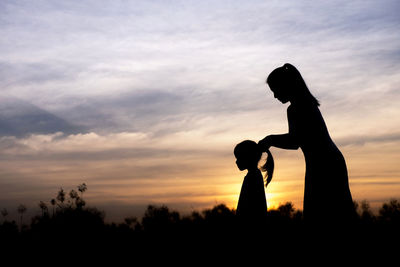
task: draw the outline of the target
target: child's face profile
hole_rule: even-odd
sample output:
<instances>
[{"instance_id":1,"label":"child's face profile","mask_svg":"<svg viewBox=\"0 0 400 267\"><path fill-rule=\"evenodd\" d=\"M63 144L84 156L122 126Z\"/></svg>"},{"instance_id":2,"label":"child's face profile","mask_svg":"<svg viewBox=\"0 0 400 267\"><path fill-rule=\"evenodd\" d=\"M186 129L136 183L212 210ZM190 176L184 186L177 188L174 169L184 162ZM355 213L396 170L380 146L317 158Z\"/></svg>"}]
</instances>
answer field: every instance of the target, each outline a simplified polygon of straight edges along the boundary
<instances>
[{"instance_id":1,"label":"child's face profile","mask_svg":"<svg viewBox=\"0 0 400 267\"><path fill-rule=\"evenodd\" d=\"M248 170L257 168L257 165L259 160L261 156L261 153L257 145L254 141L246 140L236 146L234 150L234 154L236 159L236 164L238 168L242 171L247 169Z\"/></svg>"},{"instance_id":2,"label":"child's face profile","mask_svg":"<svg viewBox=\"0 0 400 267\"><path fill-rule=\"evenodd\" d=\"M236 160L237 158L236 162L237 166L238 167L240 171L242 171L248 168L248 162L242 157L237 157Z\"/></svg>"}]
</instances>

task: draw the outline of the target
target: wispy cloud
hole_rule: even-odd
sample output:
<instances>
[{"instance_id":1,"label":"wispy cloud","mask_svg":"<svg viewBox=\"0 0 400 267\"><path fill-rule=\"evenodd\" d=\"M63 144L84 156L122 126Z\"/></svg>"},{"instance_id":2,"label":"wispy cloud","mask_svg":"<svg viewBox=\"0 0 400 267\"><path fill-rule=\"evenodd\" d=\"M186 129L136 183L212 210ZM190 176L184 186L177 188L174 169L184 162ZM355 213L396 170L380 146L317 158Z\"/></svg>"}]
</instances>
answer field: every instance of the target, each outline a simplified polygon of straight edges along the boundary
<instances>
[{"instance_id":1,"label":"wispy cloud","mask_svg":"<svg viewBox=\"0 0 400 267\"><path fill-rule=\"evenodd\" d=\"M394 132L384 135L375 135L365 136L367 135L361 136L363 135L355 136L349 136L345 138L337 140L338 144L342 146L351 145L363 145L367 143L389 143L393 142L395 143L400 142L400 133L398 132Z\"/></svg>"}]
</instances>

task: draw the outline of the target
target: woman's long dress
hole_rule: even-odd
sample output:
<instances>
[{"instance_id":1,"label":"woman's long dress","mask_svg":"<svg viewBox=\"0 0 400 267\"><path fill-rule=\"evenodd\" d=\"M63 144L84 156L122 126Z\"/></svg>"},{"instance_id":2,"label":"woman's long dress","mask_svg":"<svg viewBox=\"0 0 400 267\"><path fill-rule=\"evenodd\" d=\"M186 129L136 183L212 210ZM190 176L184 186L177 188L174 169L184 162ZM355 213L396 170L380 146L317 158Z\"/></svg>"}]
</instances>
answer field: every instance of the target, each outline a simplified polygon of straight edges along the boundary
<instances>
[{"instance_id":1,"label":"woman's long dress","mask_svg":"<svg viewBox=\"0 0 400 267\"><path fill-rule=\"evenodd\" d=\"M289 126L289 134L301 148L304 154L306 165L304 197L303 209L305 221L334 223L341 222L346 222L354 218L355 212L351 194L349 188L347 168L345 160L342 154L332 140L318 106L312 105L292 104L287 110Z\"/></svg>"}]
</instances>

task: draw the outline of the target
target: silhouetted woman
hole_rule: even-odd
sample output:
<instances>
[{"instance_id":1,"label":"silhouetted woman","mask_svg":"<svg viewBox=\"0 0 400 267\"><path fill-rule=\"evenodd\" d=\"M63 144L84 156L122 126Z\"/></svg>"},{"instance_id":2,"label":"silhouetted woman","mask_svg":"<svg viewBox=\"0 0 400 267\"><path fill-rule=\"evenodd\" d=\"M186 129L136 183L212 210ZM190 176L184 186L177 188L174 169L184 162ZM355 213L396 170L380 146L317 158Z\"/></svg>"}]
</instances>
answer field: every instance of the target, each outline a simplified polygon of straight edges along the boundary
<instances>
[{"instance_id":1,"label":"silhouetted woman","mask_svg":"<svg viewBox=\"0 0 400 267\"><path fill-rule=\"evenodd\" d=\"M287 112L289 131L287 134L275 135L269 135L259 142L264 151L268 149L272 146L284 149L296 149L301 148L304 154L306 165L304 200L303 206L304 218L306 222L329 223L337 223L346 222L352 219L355 213L348 182L348 178L347 169L344 157L332 140L320 111L318 107L320 102L311 94L298 70L292 64L286 64L271 72L267 79L267 83L277 99L283 103L291 102Z\"/></svg>"}]
</instances>

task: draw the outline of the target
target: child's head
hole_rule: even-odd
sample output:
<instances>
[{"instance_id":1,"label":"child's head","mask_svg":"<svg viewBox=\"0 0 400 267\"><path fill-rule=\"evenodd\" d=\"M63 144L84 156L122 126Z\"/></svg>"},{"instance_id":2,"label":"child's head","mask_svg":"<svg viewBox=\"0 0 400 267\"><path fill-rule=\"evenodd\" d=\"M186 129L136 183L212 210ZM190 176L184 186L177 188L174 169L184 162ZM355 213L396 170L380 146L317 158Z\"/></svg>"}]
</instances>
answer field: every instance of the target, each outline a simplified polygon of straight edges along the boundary
<instances>
[{"instance_id":1,"label":"child's head","mask_svg":"<svg viewBox=\"0 0 400 267\"><path fill-rule=\"evenodd\" d=\"M247 169L254 169L258 168L258 164L261 158L263 152L260 147L256 142L249 140L245 140L235 146L234 150L234 154L236 158L236 163L240 171ZM266 182L265 186L267 186L272 179L274 168L274 161L272 155L268 149L266 152L268 156L266 161L261 168L261 170L266 172Z\"/></svg>"},{"instance_id":2,"label":"child's head","mask_svg":"<svg viewBox=\"0 0 400 267\"><path fill-rule=\"evenodd\" d=\"M236 163L238 167L241 171L247 169L257 168L259 160L261 159L262 153L261 149L260 148L256 142L250 140L246 140L242 142L238 144L237 144L234 150L234 154L237 160Z\"/></svg>"}]
</instances>

